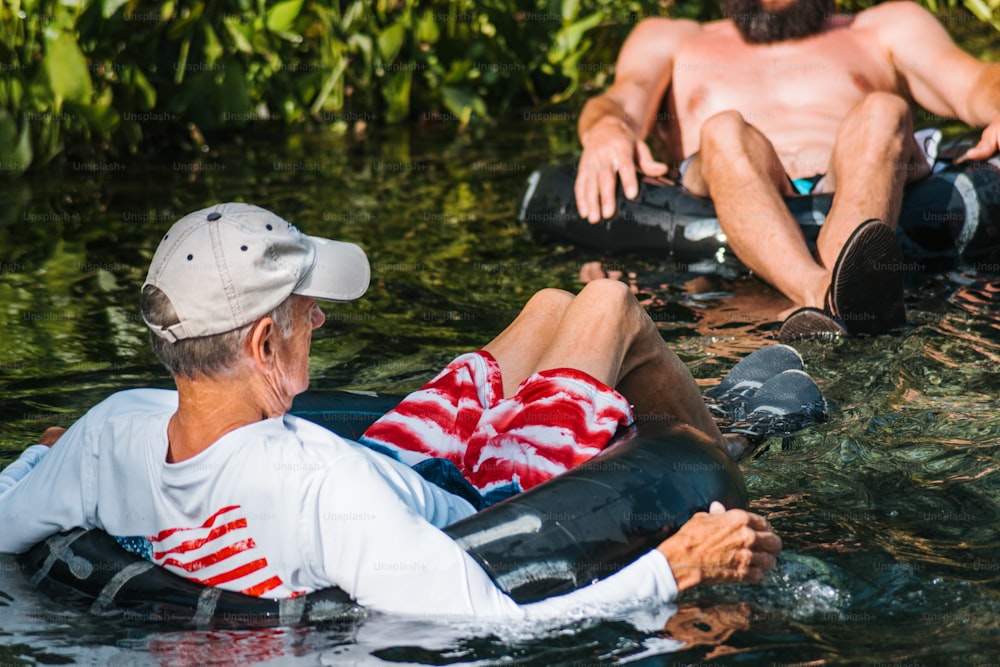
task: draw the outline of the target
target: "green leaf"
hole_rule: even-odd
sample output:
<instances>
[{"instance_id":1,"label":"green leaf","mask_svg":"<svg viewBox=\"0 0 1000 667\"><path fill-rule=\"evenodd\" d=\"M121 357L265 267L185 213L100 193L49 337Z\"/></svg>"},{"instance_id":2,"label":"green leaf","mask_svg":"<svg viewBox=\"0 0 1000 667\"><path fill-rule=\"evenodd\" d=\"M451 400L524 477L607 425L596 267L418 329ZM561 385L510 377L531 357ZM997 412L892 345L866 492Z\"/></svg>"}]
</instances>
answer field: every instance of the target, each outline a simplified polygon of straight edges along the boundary
<instances>
[{"instance_id":1,"label":"green leaf","mask_svg":"<svg viewBox=\"0 0 1000 667\"><path fill-rule=\"evenodd\" d=\"M267 12L266 26L269 31L274 32L284 32L288 30L301 11L303 0L285 0L274 5Z\"/></svg>"},{"instance_id":2,"label":"green leaf","mask_svg":"<svg viewBox=\"0 0 1000 667\"><path fill-rule=\"evenodd\" d=\"M569 21L573 21L579 13L580 5L579 0L562 0L561 14L564 20Z\"/></svg>"},{"instance_id":3,"label":"green leaf","mask_svg":"<svg viewBox=\"0 0 1000 667\"><path fill-rule=\"evenodd\" d=\"M190 40L190 32L195 23L201 20L203 14L206 6L204 2L198 3L191 3L190 12L185 16L181 13L177 20L168 23L169 27L167 33L171 40L180 40L186 37Z\"/></svg>"},{"instance_id":4,"label":"green leaf","mask_svg":"<svg viewBox=\"0 0 1000 667\"><path fill-rule=\"evenodd\" d=\"M0 79L0 95L3 99L3 103L0 104L0 108L6 107L9 110L16 113L21 107L24 96L24 85L22 81L14 76L6 80Z\"/></svg>"},{"instance_id":5,"label":"green leaf","mask_svg":"<svg viewBox=\"0 0 1000 667\"><path fill-rule=\"evenodd\" d=\"M357 0L344 11L341 21L341 29L348 32L352 31L357 27L364 29L369 26L354 26L355 22L359 22L365 17L367 12L366 7L366 3L362 0Z\"/></svg>"},{"instance_id":6,"label":"green leaf","mask_svg":"<svg viewBox=\"0 0 1000 667\"><path fill-rule=\"evenodd\" d=\"M0 108L0 156L3 156L3 164L0 172L9 171L16 175L24 172L32 162L33 153L30 138L29 125L26 121L18 134L16 119L5 109Z\"/></svg>"},{"instance_id":7,"label":"green leaf","mask_svg":"<svg viewBox=\"0 0 1000 667\"><path fill-rule=\"evenodd\" d=\"M145 110L150 110L155 106L156 100L156 91L154 87L137 65L133 65L129 71L132 86L137 93L139 107Z\"/></svg>"},{"instance_id":8,"label":"green leaf","mask_svg":"<svg viewBox=\"0 0 1000 667\"><path fill-rule=\"evenodd\" d=\"M128 3L128 0L102 0L101 13L103 18L107 19L114 15L120 8Z\"/></svg>"},{"instance_id":9,"label":"green leaf","mask_svg":"<svg viewBox=\"0 0 1000 667\"><path fill-rule=\"evenodd\" d=\"M450 67L443 79L443 84L451 84L460 83L473 78L470 74L474 72L478 75L478 70L474 70L473 61L468 59L462 59L458 60L454 60L450 63Z\"/></svg>"},{"instance_id":10,"label":"green leaf","mask_svg":"<svg viewBox=\"0 0 1000 667\"><path fill-rule=\"evenodd\" d=\"M241 63L234 58L228 58L223 63L225 68L223 81L219 95L220 105L220 111L225 119L227 114L239 118L248 117L251 113L251 105L246 85L246 78L244 69Z\"/></svg>"},{"instance_id":11,"label":"green leaf","mask_svg":"<svg viewBox=\"0 0 1000 667\"><path fill-rule=\"evenodd\" d=\"M48 41L43 63L43 69L48 80L51 92L56 101L56 109L61 106L62 101L68 100L80 103L89 103L93 90L87 63L73 35L69 33L61 33L54 39Z\"/></svg>"},{"instance_id":12,"label":"green leaf","mask_svg":"<svg viewBox=\"0 0 1000 667\"><path fill-rule=\"evenodd\" d=\"M69 103L66 108L87 124L88 128L93 131L106 132L110 132L117 127L121 119L119 113L106 104L76 105L78 104Z\"/></svg>"},{"instance_id":13,"label":"green leaf","mask_svg":"<svg viewBox=\"0 0 1000 667\"><path fill-rule=\"evenodd\" d=\"M224 55L224 49L215 31L207 21L204 25L205 42L203 49L208 64L212 64Z\"/></svg>"},{"instance_id":14,"label":"green leaf","mask_svg":"<svg viewBox=\"0 0 1000 667\"><path fill-rule=\"evenodd\" d=\"M377 36L379 51L382 57L383 63L388 64L393 62L402 47L406 33L404 25L400 22L396 22L384 30Z\"/></svg>"},{"instance_id":15,"label":"green leaf","mask_svg":"<svg viewBox=\"0 0 1000 667\"><path fill-rule=\"evenodd\" d=\"M180 85L183 81L187 66L190 49L191 39L191 35L186 35L181 42L178 54L178 60L176 64L174 79L175 85Z\"/></svg>"},{"instance_id":16,"label":"green leaf","mask_svg":"<svg viewBox=\"0 0 1000 667\"><path fill-rule=\"evenodd\" d=\"M324 82L323 87L310 107L310 112L314 115L318 115L322 109L327 99L334 91L338 84L342 87L343 85L341 78L347 66L348 58L342 58L336 65Z\"/></svg>"},{"instance_id":17,"label":"green leaf","mask_svg":"<svg viewBox=\"0 0 1000 667\"><path fill-rule=\"evenodd\" d=\"M604 18L604 12L596 12L561 29L556 35L548 55L549 62L556 64L569 57L576 51L584 34L602 22Z\"/></svg>"},{"instance_id":18,"label":"green leaf","mask_svg":"<svg viewBox=\"0 0 1000 667\"><path fill-rule=\"evenodd\" d=\"M254 51L246 33L250 31L249 27L241 23L238 19L231 16L227 16L223 18L223 22L229 35L238 51L247 54L253 54Z\"/></svg>"},{"instance_id":19,"label":"green leaf","mask_svg":"<svg viewBox=\"0 0 1000 667\"><path fill-rule=\"evenodd\" d=\"M982 21L989 23L1000 30L1000 18L994 17L992 7L981 0L964 0L965 7Z\"/></svg>"},{"instance_id":20,"label":"green leaf","mask_svg":"<svg viewBox=\"0 0 1000 667\"><path fill-rule=\"evenodd\" d=\"M985 3L980 0L964 0L964 5L975 15L981 20L988 22L992 19L992 13L989 7Z\"/></svg>"},{"instance_id":21,"label":"green leaf","mask_svg":"<svg viewBox=\"0 0 1000 667\"><path fill-rule=\"evenodd\" d=\"M486 106L484 100L478 95L467 87L444 85L441 89L442 100L447 108L454 114L460 118L462 124L466 125L470 122L473 112L482 118L486 116Z\"/></svg>"},{"instance_id":22,"label":"green leaf","mask_svg":"<svg viewBox=\"0 0 1000 667\"><path fill-rule=\"evenodd\" d=\"M348 40L348 44L361 53L363 57L364 65L364 69L367 71L371 69L372 57L373 41L369 35L359 34L351 34Z\"/></svg>"},{"instance_id":23,"label":"green leaf","mask_svg":"<svg viewBox=\"0 0 1000 667\"><path fill-rule=\"evenodd\" d=\"M387 105L386 119L390 123L400 122L405 119L409 114L410 95L413 70L405 69L395 72L386 78L381 90Z\"/></svg>"},{"instance_id":24,"label":"green leaf","mask_svg":"<svg viewBox=\"0 0 1000 667\"><path fill-rule=\"evenodd\" d=\"M434 17L434 13L429 9L423 12L417 22L415 35L418 42L423 43L433 44L437 42L440 36L440 31Z\"/></svg>"}]
</instances>

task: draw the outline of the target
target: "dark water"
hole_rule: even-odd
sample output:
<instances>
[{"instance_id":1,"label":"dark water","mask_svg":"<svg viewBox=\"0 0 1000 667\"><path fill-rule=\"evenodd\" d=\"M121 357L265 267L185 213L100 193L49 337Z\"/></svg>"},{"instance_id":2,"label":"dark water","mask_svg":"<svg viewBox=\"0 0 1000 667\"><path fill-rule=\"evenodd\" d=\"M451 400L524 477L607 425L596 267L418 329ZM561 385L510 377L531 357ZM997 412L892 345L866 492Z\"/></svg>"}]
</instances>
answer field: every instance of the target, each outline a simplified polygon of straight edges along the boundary
<instances>
[{"instance_id":1,"label":"dark water","mask_svg":"<svg viewBox=\"0 0 1000 667\"><path fill-rule=\"evenodd\" d=\"M547 627L441 625L374 615L356 624L248 631L191 631L96 617L31 589L10 557L0 557L0 664L286 664L609 664L781 664L962 665L1000 664L1000 415L1000 278L958 272L913 282L908 300L910 328L894 336L801 344L807 366L834 407L831 422L772 446L743 466L755 508L769 517L784 540L785 552L777 570L762 586L706 589L684 597L678 606L604 620L572 619ZM314 387L370 389L397 394L417 387L457 353L478 347L504 326L535 289L551 286L577 290L580 267L596 259L627 274L667 339L704 386L714 384L735 361L770 339L775 314L789 305L754 279L683 274L667 259L611 256L533 240L515 219L513 202L532 167L574 151L573 130L518 122L458 135L451 126L382 131L362 139L321 134L220 143L194 162L181 153L114 165L72 164L0 190L0 464L6 464L49 424L68 425L94 403L120 387L170 384L148 349L136 304L140 282L160 236L177 216L218 201L243 200L269 207L311 233L349 239L364 245L373 265L373 286L362 302L327 308L327 324L315 337L311 366Z\"/></svg>"}]
</instances>

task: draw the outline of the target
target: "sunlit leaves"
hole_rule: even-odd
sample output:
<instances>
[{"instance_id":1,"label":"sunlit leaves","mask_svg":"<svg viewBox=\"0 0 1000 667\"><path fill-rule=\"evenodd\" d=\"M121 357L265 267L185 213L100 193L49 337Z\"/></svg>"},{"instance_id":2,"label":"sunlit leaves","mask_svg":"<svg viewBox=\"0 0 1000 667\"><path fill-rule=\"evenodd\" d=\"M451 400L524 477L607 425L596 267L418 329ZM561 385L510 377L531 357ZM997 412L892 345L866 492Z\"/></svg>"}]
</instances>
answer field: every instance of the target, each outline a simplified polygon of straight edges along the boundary
<instances>
[{"instance_id":1,"label":"sunlit leaves","mask_svg":"<svg viewBox=\"0 0 1000 667\"><path fill-rule=\"evenodd\" d=\"M243 127L262 118L289 124L312 122L343 128L346 112L367 114L381 122L405 122L416 117L456 120L462 125L491 119L515 109L549 107L571 101L581 88L597 89L608 83L619 44L636 22L667 7L671 16L705 19L718 18L718 2L682 0L659 5L632 0L233 0L144 2L139 0L5 0L0 6L0 107L8 113L0 128L4 151L22 161L44 162L63 151L127 150L181 143L195 131L211 138L214 130ZM968 12L1000 28L995 12L1000 0L922 0L933 9ZM869 0L839 2L846 11L862 10ZM22 148L25 135L31 150Z\"/></svg>"},{"instance_id":2,"label":"sunlit leaves","mask_svg":"<svg viewBox=\"0 0 1000 667\"><path fill-rule=\"evenodd\" d=\"M57 111L64 100L84 103L89 102L93 90L86 60L72 35L67 33L59 33L47 42L46 52L43 61L43 67L54 102L54 106Z\"/></svg>"},{"instance_id":3,"label":"sunlit leaves","mask_svg":"<svg viewBox=\"0 0 1000 667\"><path fill-rule=\"evenodd\" d=\"M285 32L290 29L294 20L299 16L303 4L303 0L286 0L276 4L267 10L267 19L266 21L267 29L274 32Z\"/></svg>"},{"instance_id":4,"label":"sunlit leaves","mask_svg":"<svg viewBox=\"0 0 1000 667\"><path fill-rule=\"evenodd\" d=\"M15 118L4 109L0 109L0 154L3 160L3 167L6 172L22 173L30 165L32 158L32 147L30 141L29 129L26 123L19 129Z\"/></svg>"}]
</instances>

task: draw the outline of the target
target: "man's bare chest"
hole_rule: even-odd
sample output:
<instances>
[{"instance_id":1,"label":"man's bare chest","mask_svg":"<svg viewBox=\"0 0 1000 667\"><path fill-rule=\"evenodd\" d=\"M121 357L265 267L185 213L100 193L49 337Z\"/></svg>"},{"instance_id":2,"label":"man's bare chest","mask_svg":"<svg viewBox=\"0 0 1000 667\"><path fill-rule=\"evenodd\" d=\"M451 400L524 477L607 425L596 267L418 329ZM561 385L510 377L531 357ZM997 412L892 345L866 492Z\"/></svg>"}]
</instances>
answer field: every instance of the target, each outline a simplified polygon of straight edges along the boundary
<instances>
[{"instance_id":1,"label":"man's bare chest","mask_svg":"<svg viewBox=\"0 0 1000 667\"><path fill-rule=\"evenodd\" d=\"M679 115L697 122L722 111L736 109L750 116L759 116L776 109L785 112L825 113L835 117L843 115L867 94L874 91L895 91L897 85L890 68L871 47L860 47L855 39L827 39L767 47L748 47L741 43L701 41L679 50L673 66L671 93Z\"/></svg>"}]
</instances>

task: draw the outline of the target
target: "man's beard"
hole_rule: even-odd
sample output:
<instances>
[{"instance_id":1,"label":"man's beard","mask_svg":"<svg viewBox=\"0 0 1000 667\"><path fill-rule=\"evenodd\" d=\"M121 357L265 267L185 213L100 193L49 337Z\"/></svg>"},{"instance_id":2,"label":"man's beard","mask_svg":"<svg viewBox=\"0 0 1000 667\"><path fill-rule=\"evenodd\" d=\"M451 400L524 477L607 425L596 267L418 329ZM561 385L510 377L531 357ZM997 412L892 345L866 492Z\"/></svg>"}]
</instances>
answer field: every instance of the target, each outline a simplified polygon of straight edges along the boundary
<instances>
[{"instance_id":1,"label":"man's beard","mask_svg":"<svg viewBox=\"0 0 1000 667\"><path fill-rule=\"evenodd\" d=\"M754 44L766 44L809 37L820 32L825 22L835 10L834 0L796 0L790 5L780 10L770 11L763 9L760 0L721 0L723 15L733 21L746 42Z\"/></svg>"}]
</instances>

